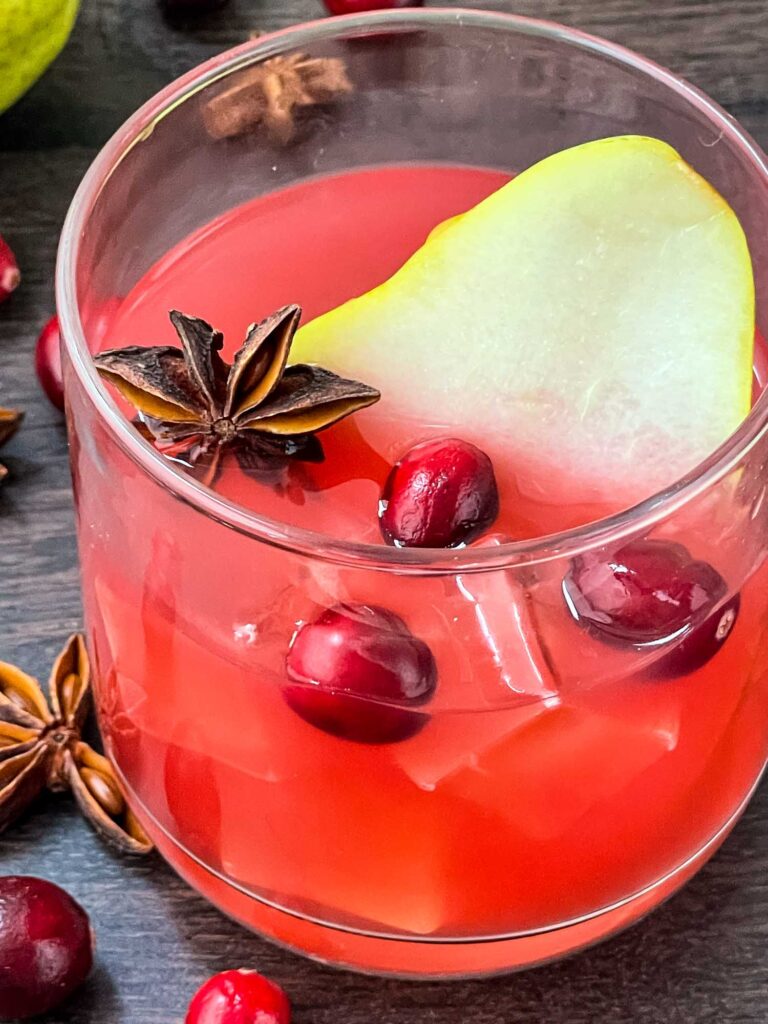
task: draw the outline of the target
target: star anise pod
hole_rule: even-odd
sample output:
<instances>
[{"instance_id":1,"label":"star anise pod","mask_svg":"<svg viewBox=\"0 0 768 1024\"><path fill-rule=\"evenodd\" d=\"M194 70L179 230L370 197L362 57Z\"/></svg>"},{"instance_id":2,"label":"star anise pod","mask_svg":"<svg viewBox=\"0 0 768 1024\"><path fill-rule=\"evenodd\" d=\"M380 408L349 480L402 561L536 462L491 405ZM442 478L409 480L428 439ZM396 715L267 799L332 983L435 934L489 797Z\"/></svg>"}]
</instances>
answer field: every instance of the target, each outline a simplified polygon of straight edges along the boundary
<instances>
[{"instance_id":1,"label":"star anise pod","mask_svg":"<svg viewBox=\"0 0 768 1024\"><path fill-rule=\"evenodd\" d=\"M353 87L348 77L344 62L338 58L311 58L303 53L273 58L239 72L234 84L207 102L203 108L203 120L207 133L215 139L239 136L262 126L280 144L288 144L295 136L297 112L301 109L329 103L341 95L350 93Z\"/></svg>"},{"instance_id":2,"label":"star anise pod","mask_svg":"<svg viewBox=\"0 0 768 1024\"><path fill-rule=\"evenodd\" d=\"M19 427L23 418L23 413L19 411L10 409L0 408L0 447L13 436ZM0 484L7 475L8 471L0 462Z\"/></svg>"},{"instance_id":3,"label":"star anise pod","mask_svg":"<svg viewBox=\"0 0 768 1024\"><path fill-rule=\"evenodd\" d=\"M159 449L172 456L184 455L190 465L202 464L204 482L210 485L216 479L223 450L230 445L243 469L269 468L292 456L309 462L322 460L322 447L315 434L350 414L376 402L381 396L377 390L357 381L345 379L321 367L307 364L286 365L301 313L299 306L289 305L249 328L243 345L230 365L219 356L224 337L204 321L172 310L170 317L183 347L131 347L107 351L95 357L96 367L144 417L140 429L157 441Z\"/></svg>"},{"instance_id":4,"label":"star anise pod","mask_svg":"<svg viewBox=\"0 0 768 1024\"><path fill-rule=\"evenodd\" d=\"M78 634L71 636L55 663L49 681L50 707L38 682L11 664L0 662L0 831L6 830L45 788L55 792L71 790L84 816L104 839L123 852L141 854L149 852L153 845L128 807L109 761L81 739L81 731L88 713L91 698L89 661L83 638Z\"/></svg>"}]
</instances>

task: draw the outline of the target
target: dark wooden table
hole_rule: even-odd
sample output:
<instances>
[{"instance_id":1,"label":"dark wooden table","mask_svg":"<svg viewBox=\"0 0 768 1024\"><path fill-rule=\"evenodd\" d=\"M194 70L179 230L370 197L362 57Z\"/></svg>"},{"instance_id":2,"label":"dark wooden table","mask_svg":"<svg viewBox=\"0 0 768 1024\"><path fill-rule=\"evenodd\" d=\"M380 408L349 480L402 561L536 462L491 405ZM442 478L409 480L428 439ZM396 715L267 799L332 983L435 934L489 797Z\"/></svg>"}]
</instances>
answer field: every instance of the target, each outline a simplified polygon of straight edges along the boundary
<instances>
[{"instance_id":1,"label":"dark wooden table","mask_svg":"<svg viewBox=\"0 0 768 1024\"><path fill-rule=\"evenodd\" d=\"M410 984L335 972L276 949L241 930L196 896L155 857L130 863L107 852L65 800L42 804L0 842L0 872L44 875L67 887L90 911L98 936L98 967L84 992L47 1021L91 1024L168 1024L182 1021L189 997L208 975L231 966L254 965L284 985L292 998L297 1024L439 1021L443 1024L601 1024L703 1022L765 1024L768 1017L768 788L764 786L723 850L680 895L632 931L570 961L504 979L476 983ZM63 638L80 625L80 599L64 431L58 417L39 394L31 364L34 339L53 308L53 267L58 234L70 197L96 150L128 114L166 82L216 52L245 39L252 30L281 26L322 14L319 0L234 0L221 12L187 24L164 22L153 0L86 0L68 49L42 81L0 121L0 230L15 248L25 275L21 290L0 312L0 403L27 409L25 428L2 454L13 475L0 494L0 656L44 677ZM739 118L763 146L768 145L768 3L756 0L518 0L515 11L571 24L641 51L696 83ZM509 9L509 2L497 0L482 6Z\"/></svg>"}]
</instances>

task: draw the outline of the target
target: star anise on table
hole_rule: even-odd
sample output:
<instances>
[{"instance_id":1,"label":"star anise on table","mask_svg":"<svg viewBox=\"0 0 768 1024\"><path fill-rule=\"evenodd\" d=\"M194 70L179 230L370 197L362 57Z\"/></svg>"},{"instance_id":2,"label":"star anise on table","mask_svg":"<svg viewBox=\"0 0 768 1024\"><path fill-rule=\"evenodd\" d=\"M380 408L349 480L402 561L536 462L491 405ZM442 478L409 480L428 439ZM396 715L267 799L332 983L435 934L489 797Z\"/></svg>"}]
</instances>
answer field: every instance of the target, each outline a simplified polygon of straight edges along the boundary
<instances>
[{"instance_id":1,"label":"star anise on table","mask_svg":"<svg viewBox=\"0 0 768 1024\"><path fill-rule=\"evenodd\" d=\"M278 56L236 73L236 82L207 102L203 108L203 122L208 133L214 140L238 136L263 126L272 138L282 144L289 144L296 134L298 113L301 109L327 104L353 90L344 62L339 58L311 58L304 54L298 53L286 56Z\"/></svg>"},{"instance_id":2,"label":"star anise on table","mask_svg":"<svg viewBox=\"0 0 768 1024\"><path fill-rule=\"evenodd\" d=\"M0 408L0 447L8 441L16 432L20 425L23 418L23 413L19 411L10 409ZM0 462L0 484L7 475L8 471Z\"/></svg>"},{"instance_id":3,"label":"star anise on table","mask_svg":"<svg viewBox=\"0 0 768 1024\"><path fill-rule=\"evenodd\" d=\"M9 827L46 788L54 792L71 790L83 814L100 836L123 853L144 854L152 850L152 844L128 806L109 761L80 738L91 700L89 661L83 638L78 634L71 636L54 664L49 683L50 707L38 682L11 664L0 662L0 832Z\"/></svg>"},{"instance_id":4,"label":"star anise on table","mask_svg":"<svg viewBox=\"0 0 768 1024\"><path fill-rule=\"evenodd\" d=\"M290 458L320 462L324 454L316 433L380 399L380 393L368 385L341 377L319 366L307 364L286 365L301 313L299 306L286 306L250 328L231 366L220 357L224 337L203 320L174 311L169 315L183 347L132 347L107 351L94 358L97 369L141 414L136 426L168 456L182 455L191 466L200 466L202 482L211 485L218 475L224 450L230 447L244 470L274 469Z\"/></svg>"}]
</instances>

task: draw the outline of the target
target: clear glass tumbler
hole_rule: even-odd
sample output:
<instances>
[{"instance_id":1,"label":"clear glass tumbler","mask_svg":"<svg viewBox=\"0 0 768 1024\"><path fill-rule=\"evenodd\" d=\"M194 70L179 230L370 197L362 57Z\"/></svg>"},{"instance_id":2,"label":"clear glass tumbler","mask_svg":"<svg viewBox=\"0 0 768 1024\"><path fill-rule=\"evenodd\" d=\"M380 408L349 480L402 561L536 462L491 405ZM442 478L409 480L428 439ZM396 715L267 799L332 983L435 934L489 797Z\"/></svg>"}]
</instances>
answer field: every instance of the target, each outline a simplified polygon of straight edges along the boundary
<instances>
[{"instance_id":1,"label":"clear glass tumbler","mask_svg":"<svg viewBox=\"0 0 768 1024\"><path fill-rule=\"evenodd\" d=\"M87 630L104 741L142 822L169 863L214 904L263 935L319 959L373 972L444 977L506 971L565 954L633 923L686 881L724 839L756 786L768 753L767 403L756 366L756 403L740 430L690 476L627 512L567 533L464 550L402 550L350 542L259 516L204 487L141 439L94 371L91 354L110 343L110 321L124 296L171 247L240 203L319 175L384 164L458 164L514 172L563 147L618 133L648 134L668 141L727 198L741 219L754 257L760 334L768 338L768 169L761 153L730 117L690 85L622 48L558 26L500 14L452 10L416 10L354 16L300 26L250 42L190 73L153 99L123 126L94 162L74 200L61 241L58 288ZM401 743L365 744L338 739L302 721L283 700L286 650L298 624L337 601L387 606L432 648L441 681L425 727ZM625 544L682 544L725 581L704 621L694 617L661 643L611 643L580 621L574 567L614 557ZM341 102L310 112L290 146L264 132L224 139L204 126L210 100L243 83L266 60L298 54L343 59L355 90Z\"/></svg>"}]
</instances>

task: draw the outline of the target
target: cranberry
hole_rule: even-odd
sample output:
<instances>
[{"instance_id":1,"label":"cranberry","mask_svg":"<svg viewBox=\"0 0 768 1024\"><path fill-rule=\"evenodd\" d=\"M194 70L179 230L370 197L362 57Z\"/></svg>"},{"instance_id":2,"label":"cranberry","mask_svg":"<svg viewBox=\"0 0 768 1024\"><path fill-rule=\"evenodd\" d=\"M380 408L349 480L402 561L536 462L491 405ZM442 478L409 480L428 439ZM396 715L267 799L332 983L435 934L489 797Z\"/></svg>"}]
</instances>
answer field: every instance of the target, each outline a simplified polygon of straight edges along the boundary
<instances>
[{"instance_id":1,"label":"cranberry","mask_svg":"<svg viewBox=\"0 0 768 1024\"><path fill-rule=\"evenodd\" d=\"M255 971L241 969L225 971L214 976L200 988L190 1003L184 1024L290 1024L290 1005L287 997L281 988Z\"/></svg>"},{"instance_id":2,"label":"cranberry","mask_svg":"<svg viewBox=\"0 0 768 1024\"><path fill-rule=\"evenodd\" d=\"M46 324L39 336L35 352L35 370L42 389L52 404L58 409L64 411L64 400L60 346L60 334L58 317L54 315Z\"/></svg>"},{"instance_id":3,"label":"cranberry","mask_svg":"<svg viewBox=\"0 0 768 1024\"><path fill-rule=\"evenodd\" d=\"M725 581L709 563L694 559L683 545L663 540L642 540L630 542L612 553L596 552L577 558L564 582L564 593L573 614L580 622L605 638L640 645L680 640L653 668L654 674L684 674L702 665L714 655L731 631L739 606L738 596L723 604L728 589Z\"/></svg>"},{"instance_id":4,"label":"cranberry","mask_svg":"<svg viewBox=\"0 0 768 1024\"><path fill-rule=\"evenodd\" d=\"M730 635L737 620L740 606L740 598L738 594L716 609L701 623L690 631L688 635L665 655L652 664L648 673L654 677L674 677L686 675L702 667L716 654Z\"/></svg>"},{"instance_id":5,"label":"cranberry","mask_svg":"<svg viewBox=\"0 0 768 1024\"><path fill-rule=\"evenodd\" d=\"M384 608L364 605L340 604L324 611L315 621L302 625L294 637L286 661L287 675L297 684L286 687L285 698L290 707L306 721L335 736L366 743L396 742L413 736L425 725L429 715L413 709L429 702L436 688L436 667L429 646L411 633L401 618Z\"/></svg>"},{"instance_id":6,"label":"cranberry","mask_svg":"<svg viewBox=\"0 0 768 1024\"><path fill-rule=\"evenodd\" d=\"M21 277L15 255L4 239L0 235L0 303L4 302L19 285Z\"/></svg>"},{"instance_id":7,"label":"cranberry","mask_svg":"<svg viewBox=\"0 0 768 1024\"><path fill-rule=\"evenodd\" d=\"M326 8L333 15L351 14L384 9L399 9L422 6L425 0L324 0Z\"/></svg>"},{"instance_id":8,"label":"cranberry","mask_svg":"<svg viewBox=\"0 0 768 1024\"><path fill-rule=\"evenodd\" d=\"M19 1020L42 1014L57 1006L77 989L90 973L93 960L93 938L87 914L69 895L56 885L38 878L18 876L0 877L0 1020Z\"/></svg>"},{"instance_id":9,"label":"cranberry","mask_svg":"<svg viewBox=\"0 0 768 1024\"><path fill-rule=\"evenodd\" d=\"M475 446L457 439L449 438L425 442L414 447L394 466L385 484L379 507L380 528L385 541L399 547L451 547L473 540L494 522L499 512L499 497L492 464L488 456Z\"/></svg>"},{"instance_id":10,"label":"cranberry","mask_svg":"<svg viewBox=\"0 0 768 1024\"><path fill-rule=\"evenodd\" d=\"M209 866L219 865L222 844L221 835L222 817L221 800L217 783L216 761L211 757L199 751L204 749L204 737L194 736L200 742L200 747L182 746L172 743L168 745L165 758L164 781L167 806L174 823L176 835L184 836L185 847Z\"/></svg>"}]
</instances>

